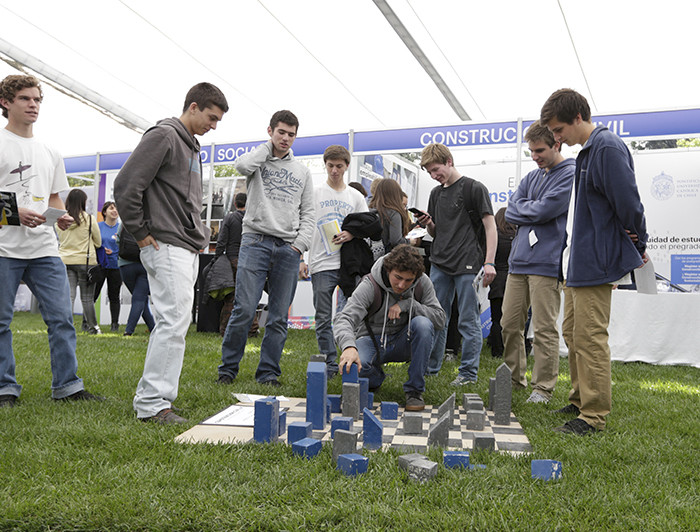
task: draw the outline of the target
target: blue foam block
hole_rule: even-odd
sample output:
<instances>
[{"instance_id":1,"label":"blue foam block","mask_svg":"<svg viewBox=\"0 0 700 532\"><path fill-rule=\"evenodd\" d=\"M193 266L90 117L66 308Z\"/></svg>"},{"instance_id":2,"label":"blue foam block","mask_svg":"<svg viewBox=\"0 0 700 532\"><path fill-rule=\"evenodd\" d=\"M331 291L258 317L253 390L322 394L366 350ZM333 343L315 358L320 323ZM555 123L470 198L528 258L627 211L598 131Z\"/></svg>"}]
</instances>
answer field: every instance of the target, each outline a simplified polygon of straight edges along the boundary
<instances>
[{"instance_id":1,"label":"blue foam block","mask_svg":"<svg viewBox=\"0 0 700 532\"><path fill-rule=\"evenodd\" d=\"M358 454L342 454L338 456L337 463L337 470L338 470L349 476L365 473L368 467L368 458Z\"/></svg>"},{"instance_id":2,"label":"blue foam block","mask_svg":"<svg viewBox=\"0 0 700 532\"><path fill-rule=\"evenodd\" d=\"M305 438L310 438L312 435L312 427L310 422L292 422L287 426L288 437L287 441L289 445Z\"/></svg>"},{"instance_id":3,"label":"blue foam block","mask_svg":"<svg viewBox=\"0 0 700 532\"><path fill-rule=\"evenodd\" d=\"M360 390L360 409L361 411L366 408L368 408L369 378L359 378Z\"/></svg>"},{"instance_id":4,"label":"blue foam block","mask_svg":"<svg viewBox=\"0 0 700 532\"><path fill-rule=\"evenodd\" d=\"M348 417L339 416L332 419L331 424L331 438L333 438L336 430L340 429L349 431L353 425L353 417Z\"/></svg>"},{"instance_id":5,"label":"blue foam block","mask_svg":"<svg viewBox=\"0 0 700 532\"><path fill-rule=\"evenodd\" d=\"M469 452L465 451L443 451L443 463L445 467L452 468L469 468L470 465L469 460Z\"/></svg>"},{"instance_id":6,"label":"blue foam block","mask_svg":"<svg viewBox=\"0 0 700 532\"><path fill-rule=\"evenodd\" d=\"M341 395L337 394L328 394L327 397L331 404L331 413L341 413Z\"/></svg>"},{"instance_id":7,"label":"blue foam block","mask_svg":"<svg viewBox=\"0 0 700 532\"><path fill-rule=\"evenodd\" d=\"M345 370L342 373L342 382L359 383L359 378L358 369L357 365L353 363L349 367L350 370L348 374Z\"/></svg>"},{"instance_id":8,"label":"blue foam block","mask_svg":"<svg viewBox=\"0 0 700 532\"><path fill-rule=\"evenodd\" d=\"M363 411L363 446L370 449L378 449L382 447L383 425L369 409L365 408Z\"/></svg>"},{"instance_id":9,"label":"blue foam block","mask_svg":"<svg viewBox=\"0 0 700 532\"><path fill-rule=\"evenodd\" d=\"M531 460L531 474L532 478L547 480L554 480L562 477L562 462L553 460L548 460Z\"/></svg>"},{"instance_id":10,"label":"blue foam block","mask_svg":"<svg viewBox=\"0 0 700 532\"><path fill-rule=\"evenodd\" d=\"M322 441L317 439L311 438L304 438L304 439L297 441L292 444L292 449L295 454L308 458L311 458L315 456L321 451L322 445Z\"/></svg>"},{"instance_id":11,"label":"blue foam block","mask_svg":"<svg viewBox=\"0 0 700 532\"><path fill-rule=\"evenodd\" d=\"M326 423L330 423L331 420L332 408L330 401L331 400L326 399Z\"/></svg>"},{"instance_id":12,"label":"blue foam block","mask_svg":"<svg viewBox=\"0 0 700 532\"><path fill-rule=\"evenodd\" d=\"M286 421L287 413L284 411L280 412L279 413L279 425L278 436L282 436L286 431Z\"/></svg>"},{"instance_id":13,"label":"blue foam block","mask_svg":"<svg viewBox=\"0 0 700 532\"><path fill-rule=\"evenodd\" d=\"M307 366L307 384L306 407L306 421L311 421L313 430L324 430L327 420L327 381L326 364L322 362L309 362Z\"/></svg>"},{"instance_id":14,"label":"blue foam block","mask_svg":"<svg viewBox=\"0 0 700 532\"><path fill-rule=\"evenodd\" d=\"M394 402L382 401L380 404L381 419L394 420L398 419L398 411L399 407L398 403Z\"/></svg>"},{"instance_id":15,"label":"blue foam block","mask_svg":"<svg viewBox=\"0 0 700 532\"><path fill-rule=\"evenodd\" d=\"M374 407L374 393L372 392L368 392L367 397L367 409L368 407L371 411Z\"/></svg>"},{"instance_id":16,"label":"blue foam block","mask_svg":"<svg viewBox=\"0 0 700 532\"><path fill-rule=\"evenodd\" d=\"M254 441L259 442L269 442L276 441L279 435L279 401L274 397L267 397L256 400L254 404Z\"/></svg>"}]
</instances>

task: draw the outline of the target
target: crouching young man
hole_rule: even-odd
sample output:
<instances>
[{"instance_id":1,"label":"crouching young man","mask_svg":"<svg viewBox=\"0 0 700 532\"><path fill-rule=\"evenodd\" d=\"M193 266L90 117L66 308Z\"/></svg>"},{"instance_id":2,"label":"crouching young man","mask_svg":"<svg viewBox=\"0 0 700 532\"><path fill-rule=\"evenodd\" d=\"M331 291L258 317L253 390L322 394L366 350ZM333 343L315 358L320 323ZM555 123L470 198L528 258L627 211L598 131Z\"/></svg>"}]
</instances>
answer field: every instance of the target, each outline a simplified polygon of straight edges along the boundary
<instances>
[{"instance_id":1,"label":"crouching young man","mask_svg":"<svg viewBox=\"0 0 700 532\"><path fill-rule=\"evenodd\" d=\"M341 351L339 366L340 372L349 372L351 364L357 363L360 376L369 378L369 389L377 389L386 378L381 365L388 362L409 362L408 379L403 386L406 397L406 411L421 411L426 407L422 397L425 387L424 376L432 348L434 332L445 327L445 313L436 297L434 288L429 278L424 272L423 260L416 250L407 245L399 245L375 263L369 275L365 277L355 290L344 308L336 317L334 323L334 338Z\"/></svg>"}]
</instances>

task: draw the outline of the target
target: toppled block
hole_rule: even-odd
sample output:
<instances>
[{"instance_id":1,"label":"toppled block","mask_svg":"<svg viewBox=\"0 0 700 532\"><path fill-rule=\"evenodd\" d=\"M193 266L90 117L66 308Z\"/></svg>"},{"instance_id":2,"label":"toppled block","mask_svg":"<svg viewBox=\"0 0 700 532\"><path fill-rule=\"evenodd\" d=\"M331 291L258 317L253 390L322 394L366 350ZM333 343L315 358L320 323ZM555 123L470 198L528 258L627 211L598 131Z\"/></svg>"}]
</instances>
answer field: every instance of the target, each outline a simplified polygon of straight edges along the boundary
<instances>
[{"instance_id":1,"label":"toppled block","mask_svg":"<svg viewBox=\"0 0 700 532\"><path fill-rule=\"evenodd\" d=\"M306 421L311 421L313 430L322 430L326 427L327 413L327 380L326 367L325 363L319 362L309 362L307 366L307 379L306 408Z\"/></svg>"},{"instance_id":2,"label":"toppled block","mask_svg":"<svg viewBox=\"0 0 700 532\"><path fill-rule=\"evenodd\" d=\"M425 483L435 477L437 473L438 463L425 459L422 460L416 460L409 463L407 467L407 471L409 478L421 483Z\"/></svg>"},{"instance_id":3,"label":"toppled block","mask_svg":"<svg viewBox=\"0 0 700 532\"><path fill-rule=\"evenodd\" d=\"M470 464L469 459L469 451L443 451L443 463L445 467L450 468L461 468L468 469Z\"/></svg>"},{"instance_id":4,"label":"toppled block","mask_svg":"<svg viewBox=\"0 0 700 532\"><path fill-rule=\"evenodd\" d=\"M341 395L337 394L328 394L327 397L331 404L331 412L334 413L341 413Z\"/></svg>"},{"instance_id":5,"label":"toppled block","mask_svg":"<svg viewBox=\"0 0 700 532\"><path fill-rule=\"evenodd\" d=\"M271 396L256 400L254 404L254 441L259 442L272 442L277 440L279 435L279 402L275 397Z\"/></svg>"},{"instance_id":6,"label":"toppled block","mask_svg":"<svg viewBox=\"0 0 700 532\"><path fill-rule=\"evenodd\" d=\"M442 418L446 414L448 418L448 430L453 430L453 424L456 394L454 392L450 397L439 406L438 411L438 419Z\"/></svg>"},{"instance_id":7,"label":"toppled block","mask_svg":"<svg viewBox=\"0 0 700 532\"><path fill-rule=\"evenodd\" d=\"M360 411L362 411L368 407L369 380L368 378L364 378L360 377L359 379L360 389Z\"/></svg>"},{"instance_id":8,"label":"toppled block","mask_svg":"<svg viewBox=\"0 0 700 532\"><path fill-rule=\"evenodd\" d=\"M400 469L406 470L408 469L408 465L414 461L419 460L427 460L426 456L422 454L416 453L401 455L398 458L398 464Z\"/></svg>"},{"instance_id":9,"label":"toppled block","mask_svg":"<svg viewBox=\"0 0 700 532\"><path fill-rule=\"evenodd\" d=\"M392 420L398 419L398 411L399 407L398 403L394 402L383 401L380 404L381 419Z\"/></svg>"},{"instance_id":10,"label":"toppled block","mask_svg":"<svg viewBox=\"0 0 700 532\"><path fill-rule=\"evenodd\" d=\"M355 454L357 451L358 433L347 430L337 429L334 434L332 452L333 462L337 463L338 456L342 454Z\"/></svg>"},{"instance_id":11,"label":"toppled block","mask_svg":"<svg viewBox=\"0 0 700 532\"><path fill-rule=\"evenodd\" d=\"M341 408L343 416L351 417L355 420L358 420L360 416L360 384L356 383L344 382L342 386L342 399Z\"/></svg>"},{"instance_id":12,"label":"toppled block","mask_svg":"<svg viewBox=\"0 0 700 532\"><path fill-rule=\"evenodd\" d=\"M322 445L322 441L317 439L311 438L305 438L292 444L292 451L296 454L307 458L311 458L317 455L321 451Z\"/></svg>"},{"instance_id":13,"label":"toppled block","mask_svg":"<svg viewBox=\"0 0 700 532\"><path fill-rule=\"evenodd\" d=\"M483 434L474 434L473 445L473 450L484 450L495 451L495 436L491 433L485 433Z\"/></svg>"},{"instance_id":14,"label":"toppled block","mask_svg":"<svg viewBox=\"0 0 700 532\"><path fill-rule=\"evenodd\" d=\"M288 444L291 444L302 439L309 438L312 436L312 427L310 422L292 422L287 426L288 432L288 436L287 440Z\"/></svg>"},{"instance_id":15,"label":"toppled block","mask_svg":"<svg viewBox=\"0 0 700 532\"><path fill-rule=\"evenodd\" d=\"M368 458L358 454L350 453L352 454L342 454L338 456L337 463L337 469L346 475L351 476L364 473L367 471L369 458Z\"/></svg>"},{"instance_id":16,"label":"toppled block","mask_svg":"<svg viewBox=\"0 0 700 532\"><path fill-rule=\"evenodd\" d=\"M531 474L532 478L546 480L544 481L560 479L562 476L562 462L558 461L541 459L542 460L531 460Z\"/></svg>"},{"instance_id":17,"label":"toppled block","mask_svg":"<svg viewBox=\"0 0 700 532\"><path fill-rule=\"evenodd\" d=\"M342 382L345 383L347 382L352 383L359 383L359 377L358 368L357 364L352 363L349 367L350 372L342 371Z\"/></svg>"},{"instance_id":18,"label":"toppled block","mask_svg":"<svg viewBox=\"0 0 700 532\"><path fill-rule=\"evenodd\" d=\"M480 431L484 430L486 418L486 413L482 406L482 408L478 410L471 410L467 411L466 425L466 429L471 430L475 430Z\"/></svg>"},{"instance_id":19,"label":"toppled block","mask_svg":"<svg viewBox=\"0 0 700 532\"><path fill-rule=\"evenodd\" d=\"M363 447L371 449L379 449L382 447L383 429L383 425L369 409L365 408L363 411Z\"/></svg>"},{"instance_id":20,"label":"toppled block","mask_svg":"<svg viewBox=\"0 0 700 532\"><path fill-rule=\"evenodd\" d=\"M405 412L403 416L403 430L404 434L422 434L423 430L423 415L419 412Z\"/></svg>"},{"instance_id":21,"label":"toppled block","mask_svg":"<svg viewBox=\"0 0 700 532\"><path fill-rule=\"evenodd\" d=\"M432 446L447 447L449 438L449 415L445 414L433 425L429 428L427 446Z\"/></svg>"},{"instance_id":22,"label":"toppled block","mask_svg":"<svg viewBox=\"0 0 700 532\"><path fill-rule=\"evenodd\" d=\"M332 419L331 424L331 438L333 438L337 429L343 430L350 431L353 425L353 421L352 417L339 416Z\"/></svg>"}]
</instances>

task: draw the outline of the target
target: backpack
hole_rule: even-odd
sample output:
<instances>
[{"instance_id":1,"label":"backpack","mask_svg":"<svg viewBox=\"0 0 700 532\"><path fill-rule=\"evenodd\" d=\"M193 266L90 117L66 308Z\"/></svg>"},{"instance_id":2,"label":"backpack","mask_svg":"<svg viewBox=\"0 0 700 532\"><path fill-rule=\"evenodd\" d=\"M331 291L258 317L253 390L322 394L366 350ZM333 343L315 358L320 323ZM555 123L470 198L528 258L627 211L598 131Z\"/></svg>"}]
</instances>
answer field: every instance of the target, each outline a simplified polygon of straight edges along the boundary
<instances>
[{"instance_id":1,"label":"backpack","mask_svg":"<svg viewBox=\"0 0 700 532\"><path fill-rule=\"evenodd\" d=\"M134 262L140 262L140 249L134 237L125 228L122 224L119 236L119 250L118 255L123 259Z\"/></svg>"},{"instance_id":2,"label":"backpack","mask_svg":"<svg viewBox=\"0 0 700 532\"><path fill-rule=\"evenodd\" d=\"M486 250L486 238L485 229L480 214L475 209L475 203L473 200L473 184L475 180L466 176L463 176L463 195L465 203L465 206L469 215L472 225L482 256L485 256Z\"/></svg>"}]
</instances>

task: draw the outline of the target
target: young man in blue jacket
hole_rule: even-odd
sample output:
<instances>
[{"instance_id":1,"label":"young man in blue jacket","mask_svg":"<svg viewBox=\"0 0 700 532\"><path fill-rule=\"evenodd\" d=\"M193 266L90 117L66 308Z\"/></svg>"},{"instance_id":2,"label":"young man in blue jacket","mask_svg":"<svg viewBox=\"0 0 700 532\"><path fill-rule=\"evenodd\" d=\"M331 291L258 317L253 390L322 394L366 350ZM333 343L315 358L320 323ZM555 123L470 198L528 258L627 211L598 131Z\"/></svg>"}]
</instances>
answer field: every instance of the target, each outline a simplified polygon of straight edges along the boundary
<instances>
[{"instance_id":1,"label":"young man in blue jacket","mask_svg":"<svg viewBox=\"0 0 700 532\"><path fill-rule=\"evenodd\" d=\"M526 175L509 201L505 215L507 221L518 226L509 258L509 271L503 303L502 330L504 345L504 360L512 372L512 380L515 387L527 387L526 371L527 365L523 335L529 307L532 306L532 318L535 335L533 349L534 362L531 381L533 391L526 402L549 403L558 377L559 359L559 336L557 324L561 302L560 266L571 188L574 176L575 163L574 159L564 159L560 152L561 145L547 128L537 121L528 128L525 136L532 158L539 167Z\"/></svg>"},{"instance_id":2,"label":"young man in blue jacket","mask_svg":"<svg viewBox=\"0 0 700 532\"><path fill-rule=\"evenodd\" d=\"M592 124L589 105L584 97L571 89L560 89L551 95L541 110L540 122L547 125L556 140L572 146L579 144L583 147L577 156L575 178L567 223L567 244L562 261L566 283L563 334L568 347L572 389L569 395L570 404L556 412L579 416L554 430L561 432L583 435L603 430L611 407L611 360L608 339L612 287L627 277L632 270L641 266L648 260L646 254L647 233L644 209L638 192L631 154L621 139L606 128Z\"/></svg>"}]
</instances>

